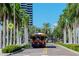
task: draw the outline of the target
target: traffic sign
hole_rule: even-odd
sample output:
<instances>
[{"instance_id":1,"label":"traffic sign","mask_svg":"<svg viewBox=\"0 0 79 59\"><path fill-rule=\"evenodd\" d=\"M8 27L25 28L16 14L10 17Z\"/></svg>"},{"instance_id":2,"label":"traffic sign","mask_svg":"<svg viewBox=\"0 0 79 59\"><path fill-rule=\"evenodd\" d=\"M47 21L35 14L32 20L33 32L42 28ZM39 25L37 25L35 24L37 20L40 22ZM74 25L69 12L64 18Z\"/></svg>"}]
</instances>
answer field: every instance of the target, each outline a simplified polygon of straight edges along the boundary
<instances>
[{"instance_id":1,"label":"traffic sign","mask_svg":"<svg viewBox=\"0 0 79 59\"><path fill-rule=\"evenodd\" d=\"M8 27L9 29L13 29L14 28L14 24L10 23L9 22Z\"/></svg>"}]
</instances>

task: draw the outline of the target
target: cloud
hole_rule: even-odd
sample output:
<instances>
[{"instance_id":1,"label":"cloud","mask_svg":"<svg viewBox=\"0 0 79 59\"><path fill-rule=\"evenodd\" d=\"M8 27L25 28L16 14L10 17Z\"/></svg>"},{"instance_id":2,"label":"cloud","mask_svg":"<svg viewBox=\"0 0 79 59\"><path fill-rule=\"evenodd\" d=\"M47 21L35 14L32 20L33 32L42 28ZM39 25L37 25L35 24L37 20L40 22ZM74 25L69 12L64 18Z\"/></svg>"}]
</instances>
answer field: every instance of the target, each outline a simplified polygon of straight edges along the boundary
<instances>
[{"instance_id":1,"label":"cloud","mask_svg":"<svg viewBox=\"0 0 79 59\"><path fill-rule=\"evenodd\" d=\"M52 27L52 32L54 29L57 25L57 23L54 23Z\"/></svg>"},{"instance_id":2,"label":"cloud","mask_svg":"<svg viewBox=\"0 0 79 59\"><path fill-rule=\"evenodd\" d=\"M56 27L57 25L57 23L54 23L53 26Z\"/></svg>"}]
</instances>

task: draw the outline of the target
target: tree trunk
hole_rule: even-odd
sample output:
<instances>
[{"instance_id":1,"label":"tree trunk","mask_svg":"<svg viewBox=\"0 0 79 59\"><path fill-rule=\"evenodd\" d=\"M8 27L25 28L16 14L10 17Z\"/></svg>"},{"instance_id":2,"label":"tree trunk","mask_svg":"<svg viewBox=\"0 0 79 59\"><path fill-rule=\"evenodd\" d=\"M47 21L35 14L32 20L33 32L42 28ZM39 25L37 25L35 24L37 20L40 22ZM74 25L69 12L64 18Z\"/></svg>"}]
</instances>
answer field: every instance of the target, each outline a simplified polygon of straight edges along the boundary
<instances>
[{"instance_id":1,"label":"tree trunk","mask_svg":"<svg viewBox=\"0 0 79 59\"><path fill-rule=\"evenodd\" d=\"M70 40L71 38L70 42L72 45L73 41L72 43L73 38L72 35L72 31L71 29L70 36Z\"/></svg>"},{"instance_id":2,"label":"tree trunk","mask_svg":"<svg viewBox=\"0 0 79 59\"><path fill-rule=\"evenodd\" d=\"M28 30L25 24L24 28L24 32L25 44L28 44Z\"/></svg>"},{"instance_id":3,"label":"tree trunk","mask_svg":"<svg viewBox=\"0 0 79 59\"><path fill-rule=\"evenodd\" d=\"M77 44L77 36L76 27L77 21L76 20L76 16L75 19L75 23L73 25L73 36L74 44Z\"/></svg>"},{"instance_id":4,"label":"tree trunk","mask_svg":"<svg viewBox=\"0 0 79 59\"><path fill-rule=\"evenodd\" d=\"M19 41L19 37L18 34L19 36L18 31L18 22L17 24L17 44L19 45L20 44Z\"/></svg>"},{"instance_id":5,"label":"tree trunk","mask_svg":"<svg viewBox=\"0 0 79 59\"><path fill-rule=\"evenodd\" d=\"M76 29L75 33L76 31L76 36L75 34L76 38L75 41L77 45L78 39L77 28Z\"/></svg>"},{"instance_id":6,"label":"tree trunk","mask_svg":"<svg viewBox=\"0 0 79 59\"><path fill-rule=\"evenodd\" d=\"M5 17L6 17L4 12L4 16L3 27L3 49L5 46Z\"/></svg>"},{"instance_id":7,"label":"tree trunk","mask_svg":"<svg viewBox=\"0 0 79 59\"><path fill-rule=\"evenodd\" d=\"M21 36L19 36L19 42L21 46Z\"/></svg>"},{"instance_id":8,"label":"tree trunk","mask_svg":"<svg viewBox=\"0 0 79 59\"><path fill-rule=\"evenodd\" d=\"M12 28L10 31L10 45L12 45L12 40L13 42L12 37Z\"/></svg>"},{"instance_id":9,"label":"tree trunk","mask_svg":"<svg viewBox=\"0 0 79 59\"><path fill-rule=\"evenodd\" d=\"M78 29L78 45L79 43L79 27Z\"/></svg>"},{"instance_id":10,"label":"tree trunk","mask_svg":"<svg viewBox=\"0 0 79 59\"><path fill-rule=\"evenodd\" d=\"M2 40L1 39L1 29L0 32L0 49L1 47L2 43L1 45Z\"/></svg>"},{"instance_id":11,"label":"tree trunk","mask_svg":"<svg viewBox=\"0 0 79 59\"><path fill-rule=\"evenodd\" d=\"M73 26L73 43L76 44L76 28L74 23Z\"/></svg>"},{"instance_id":12,"label":"tree trunk","mask_svg":"<svg viewBox=\"0 0 79 59\"><path fill-rule=\"evenodd\" d=\"M63 33L64 31L64 44L66 44L67 37L66 34L66 29L65 27Z\"/></svg>"},{"instance_id":13,"label":"tree trunk","mask_svg":"<svg viewBox=\"0 0 79 59\"><path fill-rule=\"evenodd\" d=\"M69 44L72 44L72 33L70 28L68 28L68 36Z\"/></svg>"},{"instance_id":14,"label":"tree trunk","mask_svg":"<svg viewBox=\"0 0 79 59\"><path fill-rule=\"evenodd\" d=\"M14 39L13 44L15 44L15 2L14 5L14 11L13 9L14 13L14 38L13 41Z\"/></svg>"},{"instance_id":15,"label":"tree trunk","mask_svg":"<svg viewBox=\"0 0 79 59\"><path fill-rule=\"evenodd\" d=\"M9 34L8 27L8 18L7 21L7 47L9 43L9 37L8 39Z\"/></svg>"}]
</instances>

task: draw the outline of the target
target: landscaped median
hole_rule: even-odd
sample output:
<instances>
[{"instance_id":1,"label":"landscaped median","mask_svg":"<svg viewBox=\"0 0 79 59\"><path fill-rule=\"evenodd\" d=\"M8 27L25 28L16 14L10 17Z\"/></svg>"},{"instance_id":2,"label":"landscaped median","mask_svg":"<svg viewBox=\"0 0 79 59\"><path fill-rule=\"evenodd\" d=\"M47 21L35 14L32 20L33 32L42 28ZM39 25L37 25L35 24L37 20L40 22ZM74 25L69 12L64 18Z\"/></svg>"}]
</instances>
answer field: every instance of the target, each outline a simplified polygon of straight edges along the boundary
<instances>
[{"instance_id":1,"label":"landscaped median","mask_svg":"<svg viewBox=\"0 0 79 59\"><path fill-rule=\"evenodd\" d=\"M55 43L58 44L68 48L73 50L79 52L79 44L64 44L59 42Z\"/></svg>"},{"instance_id":2,"label":"landscaped median","mask_svg":"<svg viewBox=\"0 0 79 59\"><path fill-rule=\"evenodd\" d=\"M22 48L26 48L24 49L29 48L31 47L29 46L31 45L27 44L22 46L18 45L12 45L6 46L6 47L2 49L2 53L12 53L22 49Z\"/></svg>"}]
</instances>

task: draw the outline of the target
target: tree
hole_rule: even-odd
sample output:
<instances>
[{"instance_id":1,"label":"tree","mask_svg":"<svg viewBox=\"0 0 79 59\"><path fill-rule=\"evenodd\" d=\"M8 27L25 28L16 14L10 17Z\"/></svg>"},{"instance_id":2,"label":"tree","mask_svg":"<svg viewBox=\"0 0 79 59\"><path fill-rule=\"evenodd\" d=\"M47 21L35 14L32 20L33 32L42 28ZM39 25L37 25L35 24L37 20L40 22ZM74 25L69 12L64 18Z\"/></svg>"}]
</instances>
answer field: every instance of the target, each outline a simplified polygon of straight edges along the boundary
<instances>
[{"instance_id":1,"label":"tree","mask_svg":"<svg viewBox=\"0 0 79 59\"><path fill-rule=\"evenodd\" d=\"M79 18L78 16L79 13L78 13L78 10L79 10L79 4L74 4L74 3L71 4L71 3L70 4L67 4L67 7L64 9L63 14L60 16L60 19L59 18L58 25L64 32L62 32L62 33L65 33L63 35L64 36L64 39L66 43L66 40L68 40L68 43L72 44L73 43L72 41L72 37L74 41L74 44L77 43L77 41L78 39L77 39L77 35L76 34L77 34L76 29L78 24L78 18ZM61 32L60 33L61 33Z\"/></svg>"},{"instance_id":2,"label":"tree","mask_svg":"<svg viewBox=\"0 0 79 59\"><path fill-rule=\"evenodd\" d=\"M48 35L50 34L50 24L48 23L44 23L43 26L43 32Z\"/></svg>"}]
</instances>

